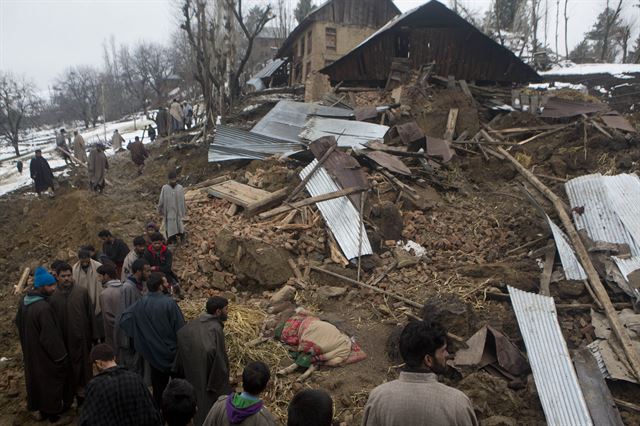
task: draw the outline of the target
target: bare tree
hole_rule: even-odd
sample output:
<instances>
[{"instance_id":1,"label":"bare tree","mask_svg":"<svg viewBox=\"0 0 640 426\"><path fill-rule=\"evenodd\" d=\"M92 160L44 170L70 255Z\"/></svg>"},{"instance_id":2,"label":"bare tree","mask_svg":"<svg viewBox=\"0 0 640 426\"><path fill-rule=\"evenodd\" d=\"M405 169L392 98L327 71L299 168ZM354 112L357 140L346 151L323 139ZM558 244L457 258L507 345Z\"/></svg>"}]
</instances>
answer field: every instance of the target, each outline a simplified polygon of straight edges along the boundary
<instances>
[{"instance_id":1,"label":"bare tree","mask_svg":"<svg viewBox=\"0 0 640 426\"><path fill-rule=\"evenodd\" d=\"M96 126L100 115L100 108L102 92L102 77L99 71L95 68L87 66L80 66L70 68L61 75L56 81L54 88L54 101L58 104L62 111L66 113L67 118L82 120L87 128L91 125Z\"/></svg>"},{"instance_id":2,"label":"bare tree","mask_svg":"<svg viewBox=\"0 0 640 426\"><path fill-rule=\"evenodd\" d=\"M606 6L607 16L605 22L603 37L601 54L600 61L604 61L607 56L608 50L609 48L610 38L618 20L622 9L623 0L619 0L616 9L612 11L609 8L609 0L607 0Z\"/></svg>"},{"instance_id":3,"label":"bare tree","mask_svg":"<svg viewBox=\"0 0 640 426\"><path fill-rule=\"evenodd\" d=\"M264 7L254 6L258 8L258 17L257 21L253 26L248 26L245 22L245 17L242 13L242 0L226 0L228 7L233 13L240 28L246 39L247 47L237 66L229 72L229 78L231 99L235 99L239 97L241 93L240 77L244 71L245 66L250 57L254 41L256 37L263 29L268 22L274 18L272 11L271 4Z\"/></svg>"},{"instance_id":4,"label":"bare tree","mask_svg":"<svg viewBox=\"0 0 640 426\"><path fill-rule=\"evenodd\" d=\"M277 39L283 40L287 38L293 27L293 17L290 10L287 0L275 0L275 7L274 5L275 13L275 35Z\"/></svg>"},{"instance_id":5,"label":"bare tree","mask_svg":"<svg viewBox=\"0 0 640 426\"><path fill-rule=\"evenodd\" d=\"M34 118L40 107L41 102L36 93L34 84L24 79L19 79L10 74L0 73L0 139L4 140L12 145L17 156L20 156L19 143L21 137L24 132L25 125Z\"/></svg>"},{"instance_id":6,"label":"bare tree","mask_svg":"<svg viewBox=\"0 0 640 426\"><path fill-rule=\"evenodd\" d=\"M216 42L221 40L219 29L212 25L211 12L207 10L206 0L184 0L182 7L182 16L181 29L186 33L188 42L195 58L195 79L200 86L203 96L206 113L206 123L213 124L213 116L218 110L216 103L216 91L220 93L223 86L223 78L214 60L216 56Z\"/></svg>"},{"instance_id":7,"label":"bare tree","mask_svg":"<svg viewBox=\"0 0 640 426\"><path fill-rule=\"evenodd\" d=\"M148 43L142 42L135 48L135 62L143 81L145 81L155 94L157 102L162 102L166 100L167 90L166 82L173 73L172 62L167 48L157 43Z\"/></svg>"},{"instance_id":8,"label":"bare tree","mask_svg":"<svg viewBox=\"0 0 640 426\"><path fill-rule=\"evenodd\" d=\"M560 0L556 0L556 10L555 31L555 48L556 58L560 58L558 57L560 56L558 43L559 29L559 14Z\"/></svg>"},{"instance_id":9,"label":"bare tree","mask_svg":"<svg viewBox=\"0 0 640 426\"><path fill-rule=\"evenodd\" d=\"M568 8L567 8L569 0L565 0L564 9L564 24L565 22L564 30L565 52L565 58L567 59L569 58L568 39L568 23L569 19L568 12Z\"/></svg>"},{"instance_id":10,"label":"bare tree","mask_svg":"<svg viewBox=\"0 0 640 426\"><path fill-rule=\"evenodd\" d=\"M623 23L616 28L616 32L614 36L621 49L622 53L622 63L627 63L628 59L629 43L631 39L632 31L632 24L627 23Z\"/></svg>"},{"instance_id":11,"label":"bare tree","mask_svg":"<svg viewBox=\"0 0 640 426\"><path fill-rule=\"evenodd\" d=\"M135 54L131 53L128 46L122 45L118 52L118 61L120 73L119 77L125 89L129 95L135 102L135 108L146 108L151 91L148 74L146 74L143 65L143 61Z\"/></svg>"}]
</instances>

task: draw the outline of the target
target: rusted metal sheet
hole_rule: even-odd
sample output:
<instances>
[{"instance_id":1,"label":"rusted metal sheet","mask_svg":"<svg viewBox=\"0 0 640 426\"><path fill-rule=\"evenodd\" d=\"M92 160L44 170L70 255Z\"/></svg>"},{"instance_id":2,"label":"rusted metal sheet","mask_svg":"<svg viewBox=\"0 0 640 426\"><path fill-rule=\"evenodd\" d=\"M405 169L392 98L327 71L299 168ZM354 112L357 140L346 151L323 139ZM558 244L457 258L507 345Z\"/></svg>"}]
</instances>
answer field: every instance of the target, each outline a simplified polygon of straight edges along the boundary
<instances>
[{"instance_id":1,"label":"rusted metal sheet","mask_svg":"<svg viewBox=\"0 0 640 426\"><path fill-rule=\"evenodd\" d=\"M395 58L409 58L411 68L417 68L424 64L434 62L434 73L440 75L453 75L457 79L498 82L520 82L543 81L539 75L510 51L494 41L438 1L433 0L392 20L345 56L320 71L330 76L332 82L343 81L347 84L375 84L380 86L386 82Z\"/></svg>"},{"instance_id":2,"label":"rusted metal sheet","mask_svg":"<svg viewBox=\"0 0 640 426\"><path fill-rule=\"evenodd\" d=\"M401 125L397 125L392 129L401 139L404 144L409 147L409 151L417 151L421 148L425 148L426 139L423 131L418 125L415 121L413 121Z\"/></svg>"},{"instance_id":3,"label":"rusted metal sheet","mask_svg":"<svg viewBox=\"0 0 640 426\"><path fill-rule=\"evenodd\" d=\"M454 364L457 366L473 366L479 369L491 365L506 372L511 375L516 376L520 376L525 374L530 370L528 362L525 356L509 338L501 332L490 326L485 325L466 341L467 348L458 350L455 355Z\"/></svg>"},{"instance_id":4,"label":"rusted metal sheet","mask_svg":"<svg viewBox=\"0 0 640 426\"><path fill-rule=\"evenodd\" d=\"M455 152L450 146L450 142L443 139L436 138L432 137L427 137L426 145L427 149L426 151L428 155L441 157L443 162L447 162L451 160Z\"/></svg>"},{"instance_id":5,"label":"rusted metal sheet","mask_svg":"<svg viewBox=\"0 0 640 426\"><path fill-rule=\"evenodd\" d=\"M379 165L394 173L403 174L401 175L409 176L412 174L410 169L397 157L387 153L380 151L362 151L361 153Z\"/></svg>"},{"instance_id":6,"label":"rusted metal sheet","mask_svg":"<svg viewBox=\"0 0 640 426\"><path fill-rule=\"evenodd\" d=\"M555 97L549 99L545 105L543 110L540 116L547 118L564 118L605 111L610 107L604 104L591 103L575 101Z\"/></svg>"},{"instance_id":7,"label":"rusted metal sheet","mask_svg":"<svg viewBox=\"0 0 640 426\"><path fill-rule=\"evenodd\" d=\"M617 112L611 112L601 116L602 120L606 126L614 129L623 130L621 131L636 133L637 131L630 123L629 121Z\"/></svg>"},{"instance_id":8,"label":"rusted metal sheet","mask_svg":"<svg viewBox=\"0 0 640 426\"><path fill-rule=\"evenodd\" d=\"M362 121L376 118L378 115L378 108L374 106L367 106L363 107L358 107L354 109L355 119L359 121Z\"/></svg>"},{"instance_id":9,"label":"rusted metal sheet","mask_svg":"<svg viewBox=\"0 0 640 426\"><path fill-rule=\"evenodd\" d=\"M334 180L343 188L350 188L354 187L361 188L365 188L369 186L366 173L355 158L348 154L339 150L335 149L324 162L323 166ZM317 160L320 160L332 145L336 145L336 141L334 137L323 137L316 140L309 145L309 148ZM353 194L348 196L355 206L359 206L361 194Z\"/></svg>"},{"instance_id":10,"label":"rusted metal sheet","mask_svg":"<svg viewBox=\"0 0 640 426\"><path fill-rule=\"evenodd\" d=\"M611 393L607 385L595 359L588 348L583 348L572 353L577 376L587 404L588 409L594 424L601 426L622 426L624 425Z\"/></svg>"}]
</instances>

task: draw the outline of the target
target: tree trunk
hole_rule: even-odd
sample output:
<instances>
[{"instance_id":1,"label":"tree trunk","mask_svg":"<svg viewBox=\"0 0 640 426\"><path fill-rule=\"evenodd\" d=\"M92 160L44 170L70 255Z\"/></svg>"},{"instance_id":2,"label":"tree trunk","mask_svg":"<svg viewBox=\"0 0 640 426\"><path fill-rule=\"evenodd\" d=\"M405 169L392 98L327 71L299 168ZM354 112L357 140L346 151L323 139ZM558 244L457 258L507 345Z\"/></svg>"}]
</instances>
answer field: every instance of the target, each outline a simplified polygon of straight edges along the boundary
<instances>
[{"instance_id":1,"label":"tree trunk","mask_svg":"<svg viewBox=\"0 0 640 426\"><path fill-rule=\"evenodd\" d=\"M564 30L565 46L565 58L567 59L569 58L568 41L568 20L569 20L567 12L567 8L568 0L565 0L564 9L564 16L565 26Z\"/></svg>"},{"instance_id":2,"label":"tree trunk","mask_svg":"<svg viewBox=\"0 0 640 426\"><path fill-rule=\"evenodd\" d=\"M14 149L16 156L20 156L20 154L18 142L17 140L13 140L12 143L12 145Z\"/></svg>"}]
</instances>

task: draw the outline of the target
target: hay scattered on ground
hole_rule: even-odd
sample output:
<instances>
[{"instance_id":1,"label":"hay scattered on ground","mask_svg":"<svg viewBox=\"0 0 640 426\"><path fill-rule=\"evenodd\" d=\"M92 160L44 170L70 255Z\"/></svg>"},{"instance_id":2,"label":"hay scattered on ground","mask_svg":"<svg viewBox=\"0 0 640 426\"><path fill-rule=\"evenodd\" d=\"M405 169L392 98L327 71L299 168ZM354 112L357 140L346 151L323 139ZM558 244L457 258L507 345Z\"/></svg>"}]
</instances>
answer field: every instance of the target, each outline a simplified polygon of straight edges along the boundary
<instances>
[{"instance_id":1,"label":"hay scattered on ground","mask_svg":"<svg viewBox=\"0 0 640 426\"><path fill-rule=\"evenodd\" d=\"M241 376L245 365L253 361L264 361L271 369L271 380L267 391L263 396L266 405L277 418L285 421L287 407L295 392L292 386L292 382L301 371L287 377L277 377L276 373L283 359L288 363L290 359L287 349L281 344L273 340L251 347L246 344L259 337L262 325L267 314L257 307L231 303L229 307L228 319L225 323L225 342L230 364L230 374L237 379L237 386L241 387ZM206 299L181 300L179 304L187 321L198 317L205 309Z\"/></svg>"}]
</instances>

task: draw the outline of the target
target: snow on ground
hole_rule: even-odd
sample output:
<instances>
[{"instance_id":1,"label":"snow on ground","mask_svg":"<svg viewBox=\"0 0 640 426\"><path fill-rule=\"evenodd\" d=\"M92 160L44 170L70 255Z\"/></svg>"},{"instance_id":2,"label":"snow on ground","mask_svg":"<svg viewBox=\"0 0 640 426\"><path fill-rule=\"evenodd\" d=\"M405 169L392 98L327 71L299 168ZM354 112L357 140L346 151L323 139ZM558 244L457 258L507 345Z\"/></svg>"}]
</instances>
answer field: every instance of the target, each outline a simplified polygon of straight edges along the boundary
<instances>
[{"instance_id":1,"label":"snow on ground","mask_svg":"<svg viewBox=\"0 0 640 426\"><path fill-rule=\"evenodd\" d=\"M556 76L565 75L578 75L601 74L610 74L617 78L634 78L625 74L640 73L640 64L571 64L567 66L563 66L555 67L548 71L540 72L538 73L543 76L550 75Z\"/></svg>"},{"instance_id":2,"label":"snow on ground","mask_svg":"<svg viewBox=\"0 0 640 426\"><path fill-rule=\"evenodd\" d=\"M0 196L10 192L33 184L29 172L29 163L34 151L39 148L43 150L43 155L49 163L52 169L64 166L64 160L55 151L55 129L44 129L31 132L20 145L21 157L12 159L15 155L13 147L4 145L0 148ZM107 122L106 124L85 130L78 128L79 132L84 138L88 148L100 142L107 146L106 155L112 157L115 153L111 147L111 138L116 128L124 139L123 148L137 136L142 137L144 132L144 144L149 143L150 139L144 130L147 125L155 123L147 118L142 114L136 114L119 121ZM16 163L19 158L23 162L23 173L19 173L16 167ZM66 171L53 172L57 176L63 175ZM65 129L72 134L73 128Z\"/></svg>"}]
</instances>

